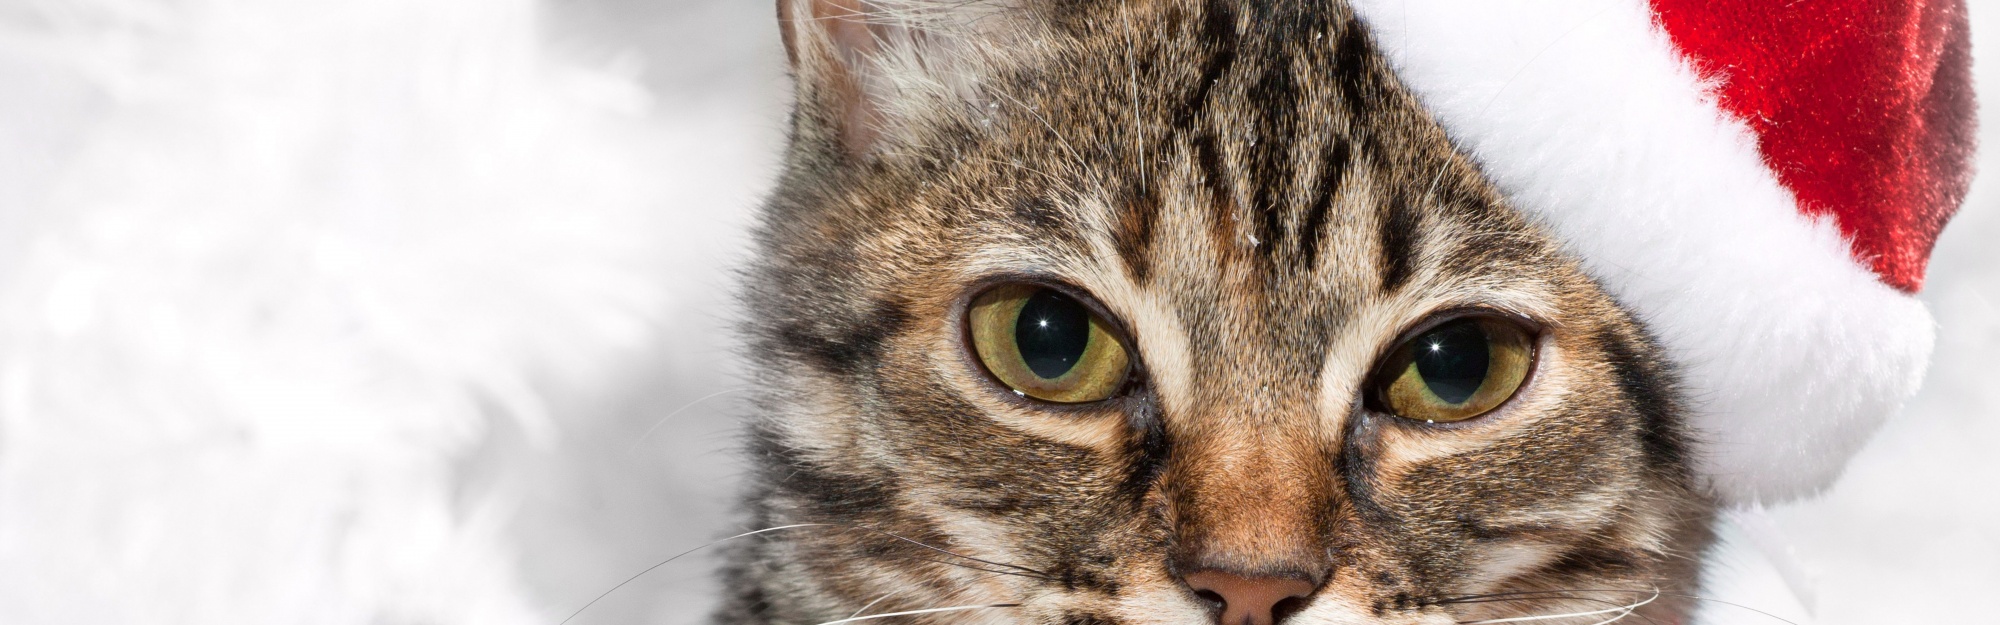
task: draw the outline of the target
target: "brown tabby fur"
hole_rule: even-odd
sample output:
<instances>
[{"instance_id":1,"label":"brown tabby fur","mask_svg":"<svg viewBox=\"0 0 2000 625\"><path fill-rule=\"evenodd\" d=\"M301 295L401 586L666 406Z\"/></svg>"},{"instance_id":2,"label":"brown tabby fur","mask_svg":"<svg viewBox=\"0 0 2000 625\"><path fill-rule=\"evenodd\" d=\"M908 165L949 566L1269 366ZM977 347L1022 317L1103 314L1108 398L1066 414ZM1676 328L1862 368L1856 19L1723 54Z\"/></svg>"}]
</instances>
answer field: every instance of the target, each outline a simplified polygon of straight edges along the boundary
<instances>
[{"instance_id":1,"label":"brown tabby fur","mask_svg":"<svg viewBox=\"0 0 2000 625\"><path fill-rule=\"evenodd\" d=\"M1212 623L1214 611L1177 577L1196 567L1310 579L1318 590L1280 615L1286 624L1433 623L1598 610L1666 592L1634 618L1681 622L1713 503L1692 486L1673 377L1647 333L1534 224L1516 212L1401 85L1351 11L1335 0L1024 0L949 4L941 0L791 0L780 7L799 88L788 163L767 211L746 304L762 412L751 427L754 476L747 508L756 527L816 523L737 540L718 623L810 625L852 616L965 605L1019 605L893 618L905 622L1097 624ZM1138 367L1129 389L1112 401L1072 407L1042 404L1007 393L969 357L961 319L968 297L1003 280L1063 285L1096 302L1127 336ZM1511 315L1540 328L1539 357L1523 391L1498 411L1460 424L1419 423L1369 410L1362 399L1366 375L1405 332L1440 315L1473 309ZM1500 596L1484 603L1462 600L1479 592L1645 590ZM1541 622L1597 623L1604 615Z\"/></svg>"}]
</instances>

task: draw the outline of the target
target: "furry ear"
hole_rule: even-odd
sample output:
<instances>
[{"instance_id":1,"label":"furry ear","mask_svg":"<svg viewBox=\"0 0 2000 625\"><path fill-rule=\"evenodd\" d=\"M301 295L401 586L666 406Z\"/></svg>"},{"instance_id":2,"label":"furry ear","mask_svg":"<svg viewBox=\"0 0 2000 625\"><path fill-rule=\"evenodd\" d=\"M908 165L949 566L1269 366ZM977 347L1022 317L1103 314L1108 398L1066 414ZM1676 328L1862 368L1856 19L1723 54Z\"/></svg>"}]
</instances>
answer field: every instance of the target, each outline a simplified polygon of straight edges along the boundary
<instances>
[{"instance_id":1,"label":"furry ear","mask_svg":"<svg viewBox=\"0 0 2000 625\"><path fill-rule=\"evenodd\" d=\"M849 156L868 156L900 138L924 117L976 102L978 77L999 61L998 42L1004 32L1018 34L1018 21L1004 18L1005 8L989 0L778 0L777 7L787 55L797 82L798 101L809 136L835 143Z\"/></svg>"}]
</instances>

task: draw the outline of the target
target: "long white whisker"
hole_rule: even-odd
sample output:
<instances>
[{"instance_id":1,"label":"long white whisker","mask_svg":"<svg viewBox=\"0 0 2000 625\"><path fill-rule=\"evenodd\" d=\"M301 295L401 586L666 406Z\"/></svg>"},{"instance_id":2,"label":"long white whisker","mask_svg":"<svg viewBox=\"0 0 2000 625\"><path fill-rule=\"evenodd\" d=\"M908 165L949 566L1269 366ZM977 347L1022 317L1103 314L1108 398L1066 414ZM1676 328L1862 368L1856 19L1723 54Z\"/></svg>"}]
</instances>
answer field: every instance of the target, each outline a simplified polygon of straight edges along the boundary
<instances>
[{"instance_id":1,"label":"long white whisker","mask_svg":"<svg viewBox=\"0 0 2000 625\"><path fill-rule=\"evenodd\" d=\"M1618 616L1613 619L1621 618L1631 612L1630 608L1622 606L1600 610L1581 612L1525 616L1462 622L1458 625L1485 625L1501 623L1540 621L1565 618L1592 616L1603 614L1618 613Z\"/></svg>"},{"instance_id":2,"label":"long white whisker","mask_svg":"<svg viewBox=\"0 0 2000 625\"><path fill-rule=\"evenodd\" d=\"M685 556L718 544L746 537L771 532L806 527L829 526L833 524L817 523L802 523L761 529L743 533L709 542L677 554L641 571L601 594L561 621L558 625L565 625L592 606L619 589L658 568Z\"/></svg>"},{"instance_id":3,"label":"long white whisker","mask_svg":"<svg viewBox=\"0 0 2000 625\"><path fill-rule=\"evenodd\" d=\"M982 609L1018 607L1022 604L1003 603L1001 604L991 604L945 607L896 612L854 617L824 622L816 625L836 625L850 622L909 615Z\"/></svg>"},{"instance_id":4,"label":"long white whisker","mask_svg":"<svg viewBox=\"0 0 2000 625\"><path fill-rule=\"evenodd\" d=\"M1614 617L1593 625L1602 625L1616 621L1628 616L1636 609L1650 603L1659 598L1661 593L1656 590L1647 598L1632 604L1591 611L1568 613L1504 618L1462 622L1460 625L1488 625L1502 623L1541 621L1562 618L1583 617L1617 613Z\"/></svg>"},{"instance_id":5,"label":"long white whisker","mask_svg":"<svg viewBox=\"0 0 2000 625\"><path fill-rule=\"evenodd\" d=\"M750 388L746 386L728 389L716 392L697 399L690 402L661 418L634 441L627 453L635 452L640 444L667 422L692 407L706 401L726 394L744 391Z\"/></svg>"},{"instance_id":6,"label":"long white whisker","mask_svg":"<svg viewBox=\"0 0 2000 625\"><path fill-rule=\"evenodd\" d=\"M1760 609L1738 603L1696 595L1665 592L1655 589L1650 591L1646 590L1599 588L1561 590L1509 592L1470 596L1443 601L1442 604L1475 603L1495 601L1519 601L1555 599L1590 600L1586 598L1571 596L1570 593L1609 593L1641 595L1651 592L1668 597L1674 597L1719 604L1744 610L1791 625L1799 624Z\"/></svg>"},{"instance_id":7,"label":"long white whisker","mask_svg":"<svg viewBox=\"0 0 2000 625\"><path fill-rule=\"evenodd\" d=\"M866 526L829 523L799 523L755 530L712 541L676 554L637 573L602 593L561 621L558 625L565 625L585 611L611 594L648 573L680 558L709 547L733 540L771 532L810 527L828 527L869 532L921 547L939 553L967 560L1029 573L1036 577L1047 579L1047 575L1030 568L963 555L946 550L890 532ZM1005 571L995 571L978 567L967 567L989 573L1018 575L1022 574ZM864 616L830 622L843 623L852 620L864 620L888 615ZM947 562L938 562L942 564L955 564Z\"/></svg>"},{"instance_id":8,"label":"long white whisker","mask_svg":"<svg viewBox=\"0 0 2000 625\"><path fill-rule=\"evenodd\" d=\"M902 591L893 591L883 595L872 601L866 604L857 610L848 617L850 619L856 618L864 612L885 600L901 592Z\"/></svg>"},{"instance_id":9,"label":"long white whisker","mask_svg":"<svg viewBox=\"0 0 2000 625\"><path fill-rule=\"evenodd\" d=\"M1632 614L1632 610L1628 609L1612 617L1592 624L1590 625L1608 625L1617 621L1619 621Z\"/></svg>"},{"instance_id":10,"label":"long white whisker","mask_svg":"<svg viewBox=\"0 0 2000 625\"><path fill-rule=\"evenodd\" d=\"M1545 601L1553 599L1559 599L1605 605L1618 606L1613 609L1625 609L1629 607L1624 604L1607 600L1585 597L1560 596L1562 597L1499 598L1455 602L1451 604L1490 603L1529 601ZM1654 625L1659 625L1657 621L1641 616ZM1618 615L1613 620L1622 618L1629 615Z\"/></svg>"},{"instance_id":11,"label":"long white whisker","mask_svg":"<svg viewBox=\"0 0 2000 625\"><path fill-rule=\"evenodd\" d=\"M874 533L939 553L966 560L1032 574L1036 577L1044 579L1051 579L1048 574L1038 570L1018 565L983 559L957 553L887 531L864 525L844 525L824 524L850 529L856 529ZM1004 572L970 567L992 573L1011 574Z\"/></svg>"}]
</instances>

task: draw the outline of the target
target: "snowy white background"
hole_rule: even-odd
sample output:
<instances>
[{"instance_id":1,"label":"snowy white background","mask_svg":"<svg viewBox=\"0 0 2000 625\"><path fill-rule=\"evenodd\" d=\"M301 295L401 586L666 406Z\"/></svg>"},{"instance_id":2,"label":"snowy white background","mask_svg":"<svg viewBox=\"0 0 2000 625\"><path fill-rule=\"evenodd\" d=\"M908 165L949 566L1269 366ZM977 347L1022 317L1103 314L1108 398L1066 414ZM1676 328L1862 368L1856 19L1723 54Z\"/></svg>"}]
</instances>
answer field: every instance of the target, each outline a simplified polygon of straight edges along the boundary
<instances>
[{"instance_id":1,"label":"snowy white background","mask_svg":"<svg viewBox=\"0 0 2000 625\"><path fill-rule=\"evenodd\" d=\"M775 167L787 89L768 0L0 0L0 623L551 623L666 556L739 529L731 515L741 378L729 347L731 269L747 255L744 225ZM1941 329L1926 388L1824 498L1742 516L1744 539L1780 557L1775 574L1818 623L1992 623L1984 604L2000 581L2000 423L2000 176L1986 176L1939 244L1925 294ZM571 622L689 624L703 618L716 592L711 561L696 555L649 572ZM2000 3L1973 3L1975 56L2000 55ZM1987 97L1987 144L2000 147L2000 97ZM2000 84L1999 60L1976 68L1983 84Z\"/></svg>"}]
</instances>

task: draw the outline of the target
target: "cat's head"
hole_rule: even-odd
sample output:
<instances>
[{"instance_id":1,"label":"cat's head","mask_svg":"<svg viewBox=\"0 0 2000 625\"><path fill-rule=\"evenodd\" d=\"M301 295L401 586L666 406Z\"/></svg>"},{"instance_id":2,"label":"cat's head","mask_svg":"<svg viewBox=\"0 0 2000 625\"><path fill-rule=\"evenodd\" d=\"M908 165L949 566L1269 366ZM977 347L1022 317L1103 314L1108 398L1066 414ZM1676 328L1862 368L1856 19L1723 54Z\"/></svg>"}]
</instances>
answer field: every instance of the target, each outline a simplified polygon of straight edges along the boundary
<instances>
[{"instance_id":1,"label":"cat's head","mask_svg":"<svg viewBox=\"0 0 2000 625\"><path fill-rule=\"evenodd\" d=\"M1067 623L1451 623L1518 614L1608 611L1660 592L1687 592L1709 505L1691 486L1673 379L1645 331L1534 224L1514 211L1397 81L1359 22L1334 2L784 0L779 7L799 88L791 157L761 232L762 255L746 297L763 411L753 429L758 482L750 504L760 525L816 524L764 535L738 553L729 618L812 624L856 615L996 604L1012 606L898 617L932 621ZM1628 593L1471 595L1588 589Z\"/></svg>"}]
</instances>

